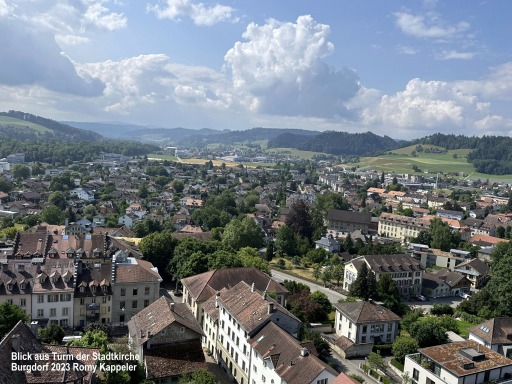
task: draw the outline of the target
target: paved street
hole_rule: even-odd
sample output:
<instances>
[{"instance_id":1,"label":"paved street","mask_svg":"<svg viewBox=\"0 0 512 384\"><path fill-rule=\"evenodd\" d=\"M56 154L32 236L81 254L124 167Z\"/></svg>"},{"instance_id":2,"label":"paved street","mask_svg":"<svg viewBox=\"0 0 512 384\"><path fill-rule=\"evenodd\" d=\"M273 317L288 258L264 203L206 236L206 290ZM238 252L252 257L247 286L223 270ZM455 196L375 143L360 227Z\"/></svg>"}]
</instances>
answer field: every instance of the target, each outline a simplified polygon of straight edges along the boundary
<instances>
[{"instance_id":1,"label":"paved street","mask_svg":"<svg viewBox=\"0 0 512 384\"><path fill-rule=\"evenodd\" d=\"M345 299L346 296L330 289L326 288L321 285L313 283L303 279L293 276L287 274L281 271L275 270L271 270L272 276L277 282L282 282L285 280L291 280L305 284L309 286L311 290L311 292L318 291L325 293L331 302L332 303L337 303L341 299Z\"/></svg>"}]
</instances>

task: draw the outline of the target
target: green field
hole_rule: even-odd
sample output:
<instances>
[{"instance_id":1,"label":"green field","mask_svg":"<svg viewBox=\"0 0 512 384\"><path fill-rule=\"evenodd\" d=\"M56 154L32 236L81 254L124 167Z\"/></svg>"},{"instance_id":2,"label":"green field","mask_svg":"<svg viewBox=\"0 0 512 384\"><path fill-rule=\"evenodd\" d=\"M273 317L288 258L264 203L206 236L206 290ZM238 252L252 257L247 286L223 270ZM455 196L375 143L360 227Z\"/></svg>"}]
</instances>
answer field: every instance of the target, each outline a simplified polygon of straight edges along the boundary
<instances>
[{"instance_id":1,"label":"green field","mask_svg":"<svg viewBox=\"0 0 512 384\"><path fill-rule=\"evenodd\" d=\"M42 133L53 132L53 131L43 126L26 121L6 116L0 116L0 126L20 126L18 127L28 128L37 131L38 133Z\"/></svg>"},{"instance_id":2,"label":"green field","mask_svg":"<svg viewBox=\"0 0 512 384\"><path fill-rule=\"evenodd\" d=\"M360 158L360 162L347 164L360 169L374 169L380 172L411 173L414 174L413 167L415 165L420 169L422 174L435 174L440 171L445 174L452 173L463 173L463 177L471 179L489 179L495 181L503 181L512 180L512 175L489 175L476 172L473 165L467 162L467 156L470 151L469 149L448 150L446 153L433 153L417 152L415 158L411 155L416 146L411 146L391 151L384 155L375 157L366 157ZM425 148L437 148L433 146L422 146Z\"/></svg>"},{"instance_id":3,"label":"green field","mask_svg":"<svg viewBox=\"0 0 512 384\"><path fill-rule=\"evenodd\" d=\"M298 157L302 159L311 159L316 155L322 155L331 156L333 155L324 154L324 153L308 151L300 150L293 148L270 148L272 149L267 149L266 153L270 153L274 152L275 153L288 154L291 156Z\"/></svg>"},{"instance_id":4,"label":"green field","mask_svg":"<svg viewBox=\"0 0 512 384\"><path fill-rule=\"evenodd\" d=\"M175 156L155 154L148 154L148 159L155 159L166 160L183 163L183 164L202 165L209 161L208 159L192 158L187 158L179 159ZM218 167L224 164L228 167L234 167L240 164L239 162L231 162L223 160L212 160L213 165ZM272 167L276 164L272 163L256 163L244 162L243 165L250 168L263 167Z\"/></svg>"}]
</instances>

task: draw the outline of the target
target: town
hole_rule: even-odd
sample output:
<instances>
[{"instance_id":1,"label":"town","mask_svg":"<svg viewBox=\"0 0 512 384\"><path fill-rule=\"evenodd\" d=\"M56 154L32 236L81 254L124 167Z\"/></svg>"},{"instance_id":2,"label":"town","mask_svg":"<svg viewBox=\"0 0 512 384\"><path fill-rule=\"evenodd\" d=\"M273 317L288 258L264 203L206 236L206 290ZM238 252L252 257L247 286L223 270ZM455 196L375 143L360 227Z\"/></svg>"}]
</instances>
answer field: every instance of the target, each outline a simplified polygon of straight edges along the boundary
<instances>
[{"instance_id":1,"label":"town","mask_svg":"<svg viewBox=\"0 0 512 384\"><path fill-rule=\"evenodd\" d=\"M246 164L242 158L223 158L198 164L101 152L95 160L58 166L25 161L25 153L14 153L0 160L0 261L2 265L0 280L1 382L36 382L69 382L68 376L76 383L117 382L172 383L192 377L214 383L397 383L512 382L512 300L510 287L511 265L512 197L509 184L440 175L400 174L346 166L337 159L281 159L274 167ZM12 356L45 357L34 370L10 369L19 359ZM67 378L54 380L57 372Z\"/></svg>"}]
</instances>

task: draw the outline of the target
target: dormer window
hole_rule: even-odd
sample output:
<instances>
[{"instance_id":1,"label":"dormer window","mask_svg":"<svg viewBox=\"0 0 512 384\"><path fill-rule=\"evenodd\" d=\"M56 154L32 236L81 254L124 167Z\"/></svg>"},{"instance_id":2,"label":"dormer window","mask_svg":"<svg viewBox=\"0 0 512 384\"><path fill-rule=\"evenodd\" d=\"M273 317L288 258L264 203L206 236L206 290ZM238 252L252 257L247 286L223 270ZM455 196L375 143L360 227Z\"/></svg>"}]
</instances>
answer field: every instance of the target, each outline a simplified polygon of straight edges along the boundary
<instances>
[{"instance_id":1,"label":"dormer window","mask_svg":"<svg viewBox=\"0 0 512 384\"><path fill-rule=\"evenodd\" d=\"M80 286L79 288L81 293L84 293L85 291L85 287L84 286Z\"/></svg>"},{"instance_id":2,"label":"dormer window","mask_svg":"<svg viewBox=\"0 0 512 384\"><path fill-rule=\"evenodd\" d=\"M13 286L14 285L10 283L8 284L7 285L7 290L11 291Z\"/></svg>"},{"instance_id":3,"label":"dormer window","mask_svg":"<svg viewBox=\"0 0 512 384\"><path fill-rule=\"evenodd\" d=\"M21 290L25 290L26 286L26 284L24 283L20 283L20 288Z\"/></svg>"},{"instance_id":4,"label":"dormer window","mask_svg":"<svg viewBox=\"0 0 512 384\"><path fill-rule=\"evenodd\" d=\"M91 292L94 293L96 292L96 285L93 285L89 288L91 288Z\"/></svg>"}]
</instances>

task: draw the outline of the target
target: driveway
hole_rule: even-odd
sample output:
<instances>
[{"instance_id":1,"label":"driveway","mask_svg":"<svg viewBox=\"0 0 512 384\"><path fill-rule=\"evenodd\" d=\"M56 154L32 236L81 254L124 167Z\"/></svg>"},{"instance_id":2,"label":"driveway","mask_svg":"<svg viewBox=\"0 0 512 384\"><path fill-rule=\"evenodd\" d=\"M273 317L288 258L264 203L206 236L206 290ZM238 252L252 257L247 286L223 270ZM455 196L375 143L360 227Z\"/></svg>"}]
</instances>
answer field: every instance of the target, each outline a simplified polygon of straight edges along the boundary
<instances>
[{"instance_id":1,"label":"driveway","mask_svg":"<svg viewBox=\"0 0 512 384\"><path fill-rule=\"evenodd\" d=\"M275 270L271 270L272 276L273 279L280 283L286 280L299 282L304 284L310 287L311 292L318 291L322 292L327 295L331 303L337 303L341 299L346 299L346 296L323 286L318 284L313 283L308 281L285 273L286 272Z\"/></svg>"}]
</instances>

